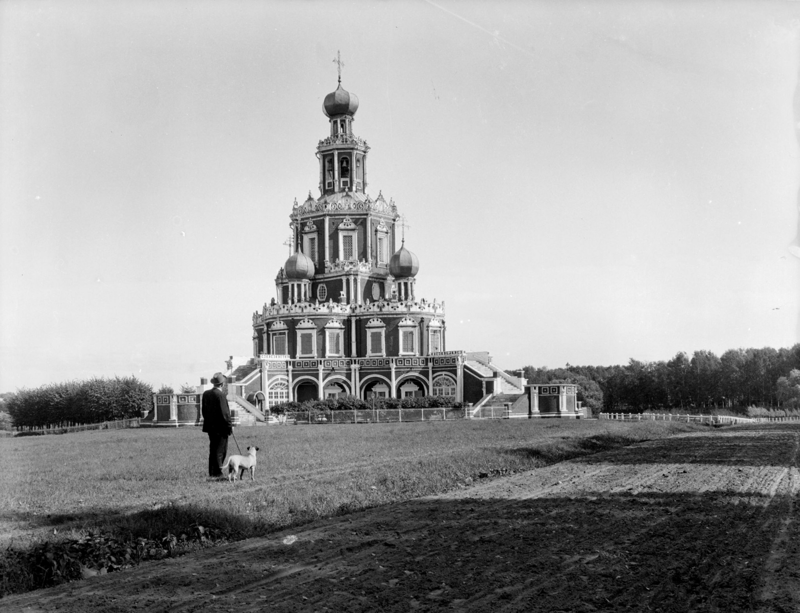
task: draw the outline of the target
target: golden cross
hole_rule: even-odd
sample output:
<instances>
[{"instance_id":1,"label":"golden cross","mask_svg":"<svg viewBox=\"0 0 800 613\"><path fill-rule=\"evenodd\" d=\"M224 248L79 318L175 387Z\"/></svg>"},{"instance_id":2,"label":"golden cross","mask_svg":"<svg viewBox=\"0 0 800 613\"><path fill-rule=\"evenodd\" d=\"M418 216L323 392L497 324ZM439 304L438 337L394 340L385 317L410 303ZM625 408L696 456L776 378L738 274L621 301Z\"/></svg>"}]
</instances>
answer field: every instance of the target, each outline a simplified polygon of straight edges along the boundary
<instances>
[{"instance_id":1,"label":"golden cross","mask_svg":"<svg viewBox=\"0 0 800 613\"><path fill-rule=\"evenodd\" d=\"M344 67L344 62L341 61L340 53L341 52L337 50L337 57L332 61L337 64L338 76L338 82L340 85L341 81L341 72L343 65Z\"/></svg>"}]
</instances>

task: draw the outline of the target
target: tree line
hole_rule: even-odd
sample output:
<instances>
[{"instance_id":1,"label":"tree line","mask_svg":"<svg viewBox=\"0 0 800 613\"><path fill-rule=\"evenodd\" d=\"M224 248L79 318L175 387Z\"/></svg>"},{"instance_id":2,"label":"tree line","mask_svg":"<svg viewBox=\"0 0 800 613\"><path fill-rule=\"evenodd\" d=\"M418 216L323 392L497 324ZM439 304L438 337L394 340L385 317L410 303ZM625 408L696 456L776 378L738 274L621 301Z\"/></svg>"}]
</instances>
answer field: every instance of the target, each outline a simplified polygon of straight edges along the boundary
<instances>
[{"instance_id":1,"label":"tree line","mask_svg":"<svg viewBox=\"0 0 800 613\"><path fill-rule=\"evenodd\" d=\"M718 356L707 350L696 351L690 356L684 352L678 352L671 360L650 362L631 359L627 365L603 366L575 366L568 364L563 368L552 369L526 366L523 371L529 383L545 383L556 382L573 383L579 386L578 399L595 412L638 412L673 409L698 411L723 408L731 410L759 407L770 409L800 407L800 343L789 348L731 349Z\"/></svg>"},{"instance_id":2,"label":"tree line","mask_svg":"<svg viewBox=\"0 0 800 613\"><path fill-rule=\"evenodd\" d=\"M14 427L39 428L72 424L87 424L140 417L152 408L152 387L132 377L98 378L88 380L46 385L33 389L22 389L6 398L4 403L5 409L11 417Z\"/></svg>"}]
</instances>

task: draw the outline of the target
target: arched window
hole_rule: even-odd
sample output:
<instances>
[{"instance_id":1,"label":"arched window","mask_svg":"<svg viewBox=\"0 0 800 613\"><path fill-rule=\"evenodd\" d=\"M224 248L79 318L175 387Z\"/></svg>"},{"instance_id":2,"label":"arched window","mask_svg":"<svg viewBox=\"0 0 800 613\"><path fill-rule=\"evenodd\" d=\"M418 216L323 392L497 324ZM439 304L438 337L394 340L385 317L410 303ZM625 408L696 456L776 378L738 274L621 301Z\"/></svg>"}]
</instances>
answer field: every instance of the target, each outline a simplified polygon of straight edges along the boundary
<instances>
[{"instance_id":1,"label":"arched window","mask_svg":"<svg viewBox=\"0 0 800 613\"><path fill-rule=\"evenodd\" d=\"M340 176L342 187L348 187L350 179L350 158L345 156L340 159Z\"/></svg>"},{"instance_id":2,"label":"arched window","mask_svg":"<svg viewBox=\"0 0 800 613\"><path fill-rule=\"evenodd\" d=\"M334 170L332 157L328 157L325 163L325 174L326 188L333 188L333 170Z\"/></svg>"},{"instance_id":3,"label":"arched window","mask_svg":"<svg viewBox=\"0 0 800 613\"><path fill-rule=\"evenodd\" d=\"M434 379L432 387L432 396L450 396L455 397L456 393L456 383L454 379L448 375L439 375Z\"/></svg>"},{"instance_id":4,"label":"arched window","mask_svg":"<svg viewBox=\"0 0 800 613\"><path fill-rule=\"evenodd\" d=\"M278 380L271 384L268 389L268 405L271 407L277 404L288 401L288 383L284 380Z\"/></svg>"}]
</instances>

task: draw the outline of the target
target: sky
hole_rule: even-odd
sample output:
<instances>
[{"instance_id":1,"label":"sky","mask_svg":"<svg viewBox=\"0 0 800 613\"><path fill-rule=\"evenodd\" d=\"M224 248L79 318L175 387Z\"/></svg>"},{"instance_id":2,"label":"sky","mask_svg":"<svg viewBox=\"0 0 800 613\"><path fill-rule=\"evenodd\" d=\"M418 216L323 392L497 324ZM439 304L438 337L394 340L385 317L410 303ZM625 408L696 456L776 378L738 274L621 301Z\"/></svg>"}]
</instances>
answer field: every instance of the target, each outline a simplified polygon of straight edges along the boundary
<instances>
[{"instance_id":1,"label":"sky","mask_svg":"<svg viewBox=\"0 0 800 613\"><path fill-rule=\"evenodd\" d=\"M447 350L488 351L500 367L626 364L630 360L668 360L680 351L790 346L798 342L800 261L789 250L798 233L800 98L794 102L800 52L800 2L434 1L76 0L0 0L0 392L93 377L134 376L154 386L192 384L224 368L227 357L252 354L252 313L275 296L274 277L287 258L291 204L318 193L317 141L330 133L321 102L337 86L336 52L342 53L342 85L361 100L352 130L370 144L368 193L392 198L408 221L405 246L418 256L417 296L446 302Z\"/></svg>"}]
</instances>

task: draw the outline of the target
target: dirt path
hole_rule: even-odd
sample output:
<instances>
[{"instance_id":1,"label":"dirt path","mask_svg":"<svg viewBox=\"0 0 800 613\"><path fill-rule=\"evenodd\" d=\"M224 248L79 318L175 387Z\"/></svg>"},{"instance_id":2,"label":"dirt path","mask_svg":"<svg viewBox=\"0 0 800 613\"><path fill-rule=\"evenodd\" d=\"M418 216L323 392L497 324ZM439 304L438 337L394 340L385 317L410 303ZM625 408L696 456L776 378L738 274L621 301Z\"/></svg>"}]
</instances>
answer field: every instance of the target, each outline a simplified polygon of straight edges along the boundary
<instances>
[{"instance_id":1,"label":"dirt path","mask_svg":"<svg viewBox=\"0 0 800 613\"><path fill-rule=\"evenodd\" d=\"M643 444L497 480L458 491L325 521L267 538L244 541L94 579L0 600L3 611L60 611L79 613L123 611L434 611L677 611L756 611L763 613L800 610L800 529L794 499L800 489L800 426L779 425L712 431Z\"/></svg>"}]
</instances>

